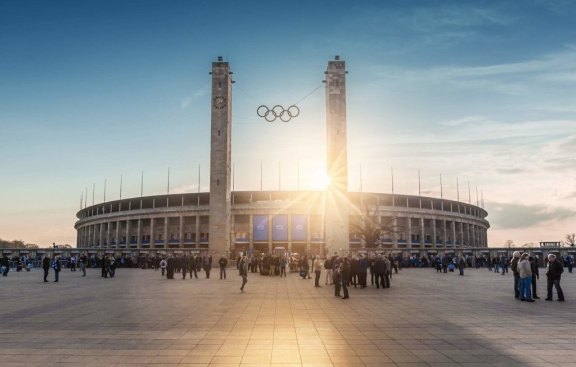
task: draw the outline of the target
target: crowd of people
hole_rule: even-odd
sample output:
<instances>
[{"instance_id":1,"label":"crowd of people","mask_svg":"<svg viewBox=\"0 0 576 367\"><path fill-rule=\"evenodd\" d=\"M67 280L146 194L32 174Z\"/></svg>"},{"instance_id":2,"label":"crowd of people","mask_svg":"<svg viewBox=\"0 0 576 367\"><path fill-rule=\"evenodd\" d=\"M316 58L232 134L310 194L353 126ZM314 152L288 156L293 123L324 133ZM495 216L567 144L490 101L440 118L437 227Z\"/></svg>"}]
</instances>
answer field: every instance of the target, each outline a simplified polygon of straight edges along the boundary
<instances>
[{"instance_id":1,"label":"crowd of people","mask_svg":"<svg viewBox=\"0 0 576 367\"><path fill-rule=\"evenodd\" d=\"M314 272L314 287L321 287L322 272L325 272L324 281L325 285L334 286L334 296L344 299L349 299L348 286L363 289L367 287L368 273L370 273L370 284L378 289L389 288L393 274L397 274L399 269L414 267L434 267L439 274L457 270L463 276L465 267L486 268L496 274L506 275L510 269L514 278L514 297L522 301L531 302L541 298L537 296L537 279L539 279L539 257L515 251L510 258L505 253L498 256L450 255L421 257L412 255L407 257L380 254L372 256L358 255L341 256L337 254L328 257L291 254L245 254L237 258L236 265L242 280L240 291L244 293L249 273L258 273L263 276L286 276L288 272L298 272L303 280L312 279L310 273ZM182 274L182 280L189 274L190 279L198 279L198 273L204 271L206 279L210 278L213 260L211 255L200 254L168 256L160 254L153 256L145 254L138 256L127 254L116 256L109 254L98 256L84 254L63 257L57 256L51 258L46 255L33 259L26 255L9 259L6 253L0 260L1 274L7 277L12 263L16 271L29 271L34 267L33 263L39 263L44 271L44 282L48 282L50 270L54 271L54 282L58 282L60 272L64 269L68 269L72 272L79 271L86 277L86 268L101 268L102 278L114 278L117 268L137 268L161 270L161 275L173 280L176 274ZM564 301L564 294L560 284L561 277L565 265L571 274L574 261L573 257L567 256L558 260L554 254L549 254L545 259L547 283L547 294L546 301L551 301L556 288L557 301ZM224 255L217 261L221 279L226 279L227 274L228 260Z\"/></svg>"}]
</instances>

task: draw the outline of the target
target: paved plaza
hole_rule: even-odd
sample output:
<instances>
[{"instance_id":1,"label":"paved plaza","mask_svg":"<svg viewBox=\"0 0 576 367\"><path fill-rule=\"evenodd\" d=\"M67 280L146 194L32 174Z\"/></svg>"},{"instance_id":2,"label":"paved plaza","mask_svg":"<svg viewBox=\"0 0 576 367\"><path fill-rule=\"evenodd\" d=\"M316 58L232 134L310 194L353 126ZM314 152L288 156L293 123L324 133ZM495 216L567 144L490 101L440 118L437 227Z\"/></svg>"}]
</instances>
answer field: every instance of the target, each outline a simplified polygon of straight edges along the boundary
<instances>
[{"instance_id":1,"label":"paved plaza","mask_svg":"<svg viewBox=\"0 0 576 367\"><path fill-rule=\"evenodd\" d=\"M576 282L576 275L565 273L562 280L567 302L545 302L545 275L539 279L539 295L542 299L532 304L513 300L512 274L502 276L482 270L467 269L464 278L454 273L438 274L432 269L405 269L393 277L391 289L351 289L349 301L335 298L331 286L315 288L313 280L303 280L294 273L285 278L267 277L251 274L244 295L239 290L241 280L235 269L229 269L228 280L220 281L215 271L210 279L188 280L162 278L159 271L135 269L118 269L115 279L103 279L95 268L83 279L78 272L62 271L60 283L42 283L42 271L10 273L9 277L0 279L0 367L63 366L191 366L536 366L576 366Z\"/></svg>"}]
</instances>

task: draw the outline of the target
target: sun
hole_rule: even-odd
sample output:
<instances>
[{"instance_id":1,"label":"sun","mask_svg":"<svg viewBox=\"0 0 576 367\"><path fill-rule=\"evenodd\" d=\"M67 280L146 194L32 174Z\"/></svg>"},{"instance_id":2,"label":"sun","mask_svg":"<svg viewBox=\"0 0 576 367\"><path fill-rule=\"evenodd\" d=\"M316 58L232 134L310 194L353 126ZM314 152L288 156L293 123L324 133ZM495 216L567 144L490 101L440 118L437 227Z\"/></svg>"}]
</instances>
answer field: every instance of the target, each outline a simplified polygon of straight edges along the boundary
<instances>
[{"instance_id":1,"label":"sun","mask_svg":"<svg viewBox=\"0 0 576 367\"><path fill-rule=\"evenodd\" d=\"M331 178L326 174L328 173L319 171L314 173L311 176L311 181L314 189L317 190L325 191L327 189L331 182Z\"/></svg>"}]
</instances>

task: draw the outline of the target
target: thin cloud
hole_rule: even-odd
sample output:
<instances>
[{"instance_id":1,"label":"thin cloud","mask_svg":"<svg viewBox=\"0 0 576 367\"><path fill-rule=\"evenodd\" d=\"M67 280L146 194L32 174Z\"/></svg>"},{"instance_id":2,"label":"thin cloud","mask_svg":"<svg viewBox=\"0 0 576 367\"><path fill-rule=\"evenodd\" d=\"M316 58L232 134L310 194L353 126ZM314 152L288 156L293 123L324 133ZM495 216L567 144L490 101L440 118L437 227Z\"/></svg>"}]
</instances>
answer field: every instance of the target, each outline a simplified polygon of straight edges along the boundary
<instances>
[{"instance_id":1,"label":"thin cloud","mask_svg":"<svg viewBox=\"0 0 576 367\"><path fill-rule=\"evenodd\" d=\"M205 95L210 92L210 87L207 83L199 89L190 96L188 96L182 99L180 103L181 107L182 110L186 109L191 105L193 101L202 96Z\"/></svg>"},{"instance_id":2,"label":"thin cloud","mask_svg":"<svg viewBox=\"0 0 576 367\"><path fill-rule=\"evenodd\" d=\"M510 229L527 228L536 225L549 222L558 222L568 218L576 217L576 210L558 207L554 207L538 204L530 205L519 203L498 203L488 202L485 207L489 214L489 220L494 229Z\"/></svg>"}]
</instances>

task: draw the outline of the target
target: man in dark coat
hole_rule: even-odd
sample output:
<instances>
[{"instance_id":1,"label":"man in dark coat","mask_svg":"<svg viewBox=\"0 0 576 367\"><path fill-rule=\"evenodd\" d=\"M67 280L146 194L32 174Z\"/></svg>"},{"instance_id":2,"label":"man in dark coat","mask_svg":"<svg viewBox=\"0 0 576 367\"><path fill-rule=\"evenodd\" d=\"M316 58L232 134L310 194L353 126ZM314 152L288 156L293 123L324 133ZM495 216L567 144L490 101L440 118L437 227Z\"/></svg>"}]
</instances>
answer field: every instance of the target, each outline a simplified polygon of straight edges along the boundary
<instances>
[{"instance_id":1,"label":"man in dark coat","mask_svg":"<svg viewBox=\"0 0 576 367\"><path fill-rule=\"evenodd\" d=\"M547 277L547 296L546 301L553 301L553 292L552 288L555 287L557 292L558 297L558 301L564 302L564 296L563 291L560 285L561 275L563 272L563 267L561 263L556 260L556 256L552 254L548 254L548 262L546 275Z\"/></svg>"},{"instance_id":2,"label":"man in dark coat","mask_svg":"<svg viewBox=\"0 0 576 367\"><path fill-rule=\"evenodd\" d=\"M192 255L189 259L188 261L189 263L190 279L193 279L192 273L193 274L196 279L198 279L197 275L196 266L196 255Z\"/></svg>"},{"instance_id":3,"label":"man in dark coat","mask_svg":"<svg viewBox=\"0 0 576 367\"><path fill-rule=\"evenodd\" d=\"M180 260L180 263L182 275L182 279L186 279L186 274L188 270L189 264L189 262L187 258L186 257L182 257Z\"/></svg>"},{"instance_id":4,"label":"man in dark coat","mask_svg":"<svg viewBox=\"0 0 576 367\"><path fill-rule=\"evenodd\" d=\"M349 284L353 284L355 288L357 288L359 271L360 271L359 260L355 257L353 257L350 261L350 266L351 270Z\"/></svg>"},{"instance_id":5,"label":"man in dark coat","mask_svg":"<svg viewBox=\"0 0 576 367\"><path fill-rule=\"evenodd\" d=\"M212 257L210 256L205 256L203 260L203 266L206 274L206 278L208 279L210 278L210 274L212 263Z\"/></svg>"},{"instance_id":6,"label":"man in dark coat","mask_svg":"<svg viewBox=\"0 0 576 367\"><path fill-rule=\"evenodd\" d=\"M49 257L46 254L43 259L42 265L44 272L44 282L48 282L47 278L48 276L51 262Z\"/></svg>"},{"instance_id":7,"label":"man in dark coat","mask_svg":"<svg viewBox=\"0 0 576 367\"><path fill-rule=\"evenodd\" d=\"M175 259L171 257L170 256L167 260L167 279L174 279L174 273L175 263Z\"/></svg>"},{"instance_id":8,"label":"man in dark coat","mask_svg":"<svg viewBox=\"0 0 576 367\"><path fill-rule=\"evenodd\" d=\"M103 255L100 261L101 268L102 272L102 277L108 278L108 269L106 264L106 260L104 256Z\"/></svg>"},{"instance_id":9,"label":"man in dark coat","mask_svg":"<svg viewBox=\"0 0 576 367\"><path fill-rule=\"evenodd\" d=\"M348 282L349 282L350 272L350 263L347 257L345 257L341 267L342 283L342 289L345 295L341 298L344 299L348 299L349 297L347 286Z\"/></svg>"}]
</instances>

